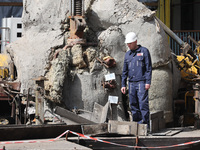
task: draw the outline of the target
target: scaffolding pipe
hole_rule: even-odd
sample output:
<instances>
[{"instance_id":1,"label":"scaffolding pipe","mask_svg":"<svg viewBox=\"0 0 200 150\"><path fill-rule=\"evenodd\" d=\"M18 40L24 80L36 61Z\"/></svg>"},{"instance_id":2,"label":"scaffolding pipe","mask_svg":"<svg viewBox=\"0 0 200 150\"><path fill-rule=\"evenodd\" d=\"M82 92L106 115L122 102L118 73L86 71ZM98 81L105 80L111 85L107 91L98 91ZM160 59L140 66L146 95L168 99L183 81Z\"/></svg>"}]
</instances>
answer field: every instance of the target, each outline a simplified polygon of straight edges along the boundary
<instances>
[{"instance_id":1,"label":"scaffolding pipe","mask_svg":"<svg viewBox=\"0 0 200 150\"><path fill-rule=\"evenodd\" d=\"M185 42L184 42L171 30L162 22L159 18L155 17L156 19L163 28L168 35L172 38L180 45L183 47L185 46Z\"/></svg>"},{"instance_id":2,"label":"scaffolding pipe","mask_svg":"<svg viewBox=\"0 0 200 150\"><path fill-rule=\"evenodd\" d=\"M189 35L188 37L196 46L200 46L200 44L194 39Z\"/></svg>"}]
</instances>

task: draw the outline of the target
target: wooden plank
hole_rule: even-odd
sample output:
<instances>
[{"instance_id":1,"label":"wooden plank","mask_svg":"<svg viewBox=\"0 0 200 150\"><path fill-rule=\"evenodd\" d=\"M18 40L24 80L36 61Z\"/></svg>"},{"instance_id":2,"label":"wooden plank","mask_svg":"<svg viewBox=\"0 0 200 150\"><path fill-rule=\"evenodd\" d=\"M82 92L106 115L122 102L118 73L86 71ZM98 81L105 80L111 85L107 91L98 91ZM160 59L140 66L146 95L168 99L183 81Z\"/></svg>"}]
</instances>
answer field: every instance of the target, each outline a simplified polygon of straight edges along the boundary
<instances>
[{"instance_id":1,"label":"wooden plank","mask_svg":"<svg viewBox=\"0 0 200 150\"><path fill-rule=\"evenodd\" d=\"M164 129L160 131L155 133L152 133L152 136L172 136L181 132L183 130L181 129Z\"/></svg>"},{"instance_id":2,"label":"wooden plank","mask_svg":"<svg viewBox=\"0 0 200 150\"><path fill-rule=\"evenodd\" d=\"M23 3L21 2L0 2L0 6L23 6Z\"/></svg>"},{"instance_id":3,"label":"wooden plank","mask_svg":"<svg viewBox=\"0 0 200 150\"><path fill-rule=\"evenodd\" d=\"M167 133L166 136L172 136L181 132L182 130L183 129L178 129L176 130L171 130L171 132Z\"/></svg>"}]
</instances>

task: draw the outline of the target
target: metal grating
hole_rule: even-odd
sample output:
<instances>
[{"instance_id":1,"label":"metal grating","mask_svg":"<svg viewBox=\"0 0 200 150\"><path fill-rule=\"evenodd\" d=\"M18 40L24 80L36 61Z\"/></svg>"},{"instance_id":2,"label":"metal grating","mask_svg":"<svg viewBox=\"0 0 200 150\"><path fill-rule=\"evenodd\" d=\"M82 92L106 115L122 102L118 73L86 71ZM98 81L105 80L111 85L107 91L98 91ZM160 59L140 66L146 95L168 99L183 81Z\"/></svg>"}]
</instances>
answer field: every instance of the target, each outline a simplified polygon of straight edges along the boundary
<instances>
[{"instance_id":1,"label":"metal grating","mask_svg":"<svg viewBox=\"0 0 200 150\"><path fill-rule=\"evenodd\" d=\"M188 30L186 31L183 30L179 31L174 31L174 32L182 41L186 42L191 45L193 51L196 47L196 45L189 39L188 38L189 35L194 39L197 41L199 41L200 39L200 30ZM175 54L180 55L181 51L180 46L175 40L170 37L170 47Z\"/></svg>"}]
</instances>

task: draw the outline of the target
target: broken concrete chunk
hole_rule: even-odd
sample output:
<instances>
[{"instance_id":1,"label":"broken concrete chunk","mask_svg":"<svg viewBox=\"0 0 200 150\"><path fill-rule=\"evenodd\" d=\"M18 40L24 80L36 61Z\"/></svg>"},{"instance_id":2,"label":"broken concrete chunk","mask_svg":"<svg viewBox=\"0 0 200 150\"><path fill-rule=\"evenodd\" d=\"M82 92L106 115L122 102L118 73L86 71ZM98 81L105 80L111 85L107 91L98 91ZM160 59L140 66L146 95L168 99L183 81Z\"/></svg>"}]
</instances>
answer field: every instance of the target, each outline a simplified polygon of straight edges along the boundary
<instances>
[{"instance_id":1,"label":"broken concrete chunk","mask_svg":"<svg viewBox=\"0 0 200 150\"><path fill-rule=\"evenodd\" d=\"M55 113L61 116L62 117L66 118L77 124L77 123L80 124L93 124L95 123L82 117L77 115L74 113L61 107L57 106L55 109ZM69 122L65 122L68 124L69 124Z\"/></svg>"},{"instance_id":2,"label":"broken concrete chunk","mask_svg":"<svg viewBox=\"0 0 200 150\"><path fill-rule=\"evenodd\" d=\"M93 111L91 119L91 121L93 121L97 123L104 123L106 121L108 110L109 102L107 102L105 106L103 106L95 102Z\"/></svg>"},{"instance_id":3,"label":"broken concrete chunk","mask_svg":"<svg viewBox=\"0 0 200 150\"><path fill-rule=\"evenodd\" d=\"M104 123L103 124L89 125L83 125L81 126L82 130L82 133L87 135L88 134L103 134L108 133L108 124Z\"/></svg>"},{"instance_id":4,"label":"broken concrete chunk","mask_svg":"<svg viewBox=\"0 0 200 150\"><path fill-rule=\"evenodd\" d=\"M119 121L110 120L109 119L108 126L108 132L111 133L116 133L126 135L138 135L143 136L147 135L147 125L145 124L139 124L136 122Z\"/></svg>"}]
</instances>

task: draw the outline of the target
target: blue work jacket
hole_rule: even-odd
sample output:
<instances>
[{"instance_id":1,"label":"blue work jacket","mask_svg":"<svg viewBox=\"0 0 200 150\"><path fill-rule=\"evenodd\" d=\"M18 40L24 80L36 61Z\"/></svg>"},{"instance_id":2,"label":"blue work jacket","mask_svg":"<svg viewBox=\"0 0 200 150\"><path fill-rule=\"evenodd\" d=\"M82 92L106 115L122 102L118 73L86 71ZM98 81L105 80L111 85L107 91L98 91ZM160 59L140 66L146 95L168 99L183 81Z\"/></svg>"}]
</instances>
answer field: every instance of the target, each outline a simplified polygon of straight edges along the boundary
<instances>
[{"instance_id":1,"label":"blue work jacket","mask_svg":"<svg viewBox=\"0 0 200 150\"><path fill-rule=\"evenodd\" d=\"M150 54L148 49L139 45L138 49L134 50L130 50L126 52L124 60L124 63L122 75L122 87L126 87L127 77L128 79L128 81L131 82L145 81L146 84L151 84L152 68L152 66Z\"/></svg>"}]
</instances>

